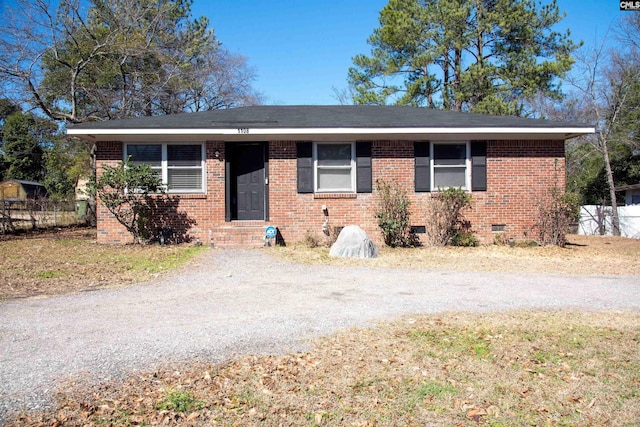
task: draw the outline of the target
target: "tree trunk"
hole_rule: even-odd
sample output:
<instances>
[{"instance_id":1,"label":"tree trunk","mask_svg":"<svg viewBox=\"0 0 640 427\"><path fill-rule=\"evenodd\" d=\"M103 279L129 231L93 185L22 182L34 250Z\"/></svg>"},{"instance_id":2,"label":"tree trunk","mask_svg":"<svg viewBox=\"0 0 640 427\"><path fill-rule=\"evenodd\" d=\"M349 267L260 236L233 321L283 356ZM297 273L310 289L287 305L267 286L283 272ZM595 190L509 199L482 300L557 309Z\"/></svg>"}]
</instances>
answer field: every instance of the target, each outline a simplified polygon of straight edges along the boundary
<instances>
[{"instance_id":1,"label":"tree trunk","mask_svg":"<svg viewBox=\"0 0 640 427\"><path fill-rule=\"evenodd\" d=\"M454 96L454 111L462 112L462 98L459 93L462 79L462 50L456 48L455 52L454 67L454 88L453 92Z\"/></svg>"},{"instance_id":2,"label":"tree trunk","mask_svg":"<svg viewBox=\"0 0 640 427\"><path fill-rule=\"evenodd\" d=\"M443 75L443 88L442 93L443 103L443 107L446 111L451 109L450 94L450 77L449 73L450 71L449 56L447 50L444 54Z\"/></svg>"},{"instance_id":3,"label":"tree trunk","mask_svg":"<svg viewBox=\"0 0 640 427\"><path fill-rule=\"evenodd\" d=\"M612 222L613 228L612 232L614 236L620 236L620 229L618 213L616 196L614 180L613 173L611 167L609 155L608 150L608 145L606 141L602 145L603 153L605 164L606 174L609 190L611 200L612 214Z\"/></svg>"}]
</instances>

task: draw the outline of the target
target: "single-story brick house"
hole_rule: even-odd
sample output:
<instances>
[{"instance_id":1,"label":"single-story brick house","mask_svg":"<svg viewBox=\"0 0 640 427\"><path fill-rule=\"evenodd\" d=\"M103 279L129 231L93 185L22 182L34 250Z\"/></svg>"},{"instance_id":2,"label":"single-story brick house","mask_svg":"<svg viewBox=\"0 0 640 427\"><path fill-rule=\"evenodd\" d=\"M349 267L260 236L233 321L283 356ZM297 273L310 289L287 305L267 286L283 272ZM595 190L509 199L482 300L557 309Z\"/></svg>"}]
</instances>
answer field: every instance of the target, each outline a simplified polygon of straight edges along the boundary
<instances>
[{"instance_id":1,"label":"single-story brick house","mask_svg":"<svg viewBox=\"0 0 640 427\"><path fill-rule=\"evenodd\" d=\"M517 239L531 233L536 221L537 200L552 186L565 187L565 140L594 132L594 128L580 124L511 117L490 116L410 107L388 106L256 106L213 111L88 123L70 127L67 134L95 142L98 172L103 164L115 165L129 155L132 161L149 163L163 176L170 202L163 205L164 224L185 238L219 246L263 244L265 226L275 225L286 242L301 241L309 233L321 233L326 219L333 228L356 223L378 242L382 240L374 215L377 200L375 180L393 181L407 189L412 203L412 226L425 226L424 206L438 189L454 186L466 189L473 197L473 206L467 217L481 241L491 241L495 232L504 232ZM104 243L130 242L130 237L105 208L99 207L97 213L98 241Z\"/></svg>"}]
</instances>

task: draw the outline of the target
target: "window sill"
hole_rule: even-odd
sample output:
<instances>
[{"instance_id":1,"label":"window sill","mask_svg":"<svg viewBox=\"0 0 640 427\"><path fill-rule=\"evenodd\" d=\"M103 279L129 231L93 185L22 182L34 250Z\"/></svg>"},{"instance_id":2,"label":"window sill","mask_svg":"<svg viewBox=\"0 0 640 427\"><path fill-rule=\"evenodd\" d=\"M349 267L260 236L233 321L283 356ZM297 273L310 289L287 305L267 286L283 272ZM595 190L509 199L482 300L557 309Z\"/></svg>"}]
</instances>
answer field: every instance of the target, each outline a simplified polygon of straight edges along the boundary
<instances>
[{"instance_id":1,"label":"window sill","mask_svg":"<svg viewBox=\"0 0 640 427\"><path fill-rule=\"evenodd\" d=\"M436 188L429 191L429 192L434 193L441 193L451 188L454 189L459 189L465 192L466 193L471 193L472 191L466 188L458 187L450 187L448 188Z\"/></svg>"},{"instance_id":2,"label":"window sill","mask_svg":"<svg viewBox=\"0 0 640 427\"><path fill-rule=\"evenodd\" d=\"M313 198L316 199L356 199L357 197L357 193L314 193Z\"/></svg>"},{"instance_id":3,"label":"window sill","mask_svg":"<svg viewBox=\"0 0 640 427\"><path fill-rule=\"evenodd\" d=\"M170 192L166 192L165 195L169 197L177 197L181 199L206 199L207 195L203 193L190 193Z\"/></svg>"}]
</instances>

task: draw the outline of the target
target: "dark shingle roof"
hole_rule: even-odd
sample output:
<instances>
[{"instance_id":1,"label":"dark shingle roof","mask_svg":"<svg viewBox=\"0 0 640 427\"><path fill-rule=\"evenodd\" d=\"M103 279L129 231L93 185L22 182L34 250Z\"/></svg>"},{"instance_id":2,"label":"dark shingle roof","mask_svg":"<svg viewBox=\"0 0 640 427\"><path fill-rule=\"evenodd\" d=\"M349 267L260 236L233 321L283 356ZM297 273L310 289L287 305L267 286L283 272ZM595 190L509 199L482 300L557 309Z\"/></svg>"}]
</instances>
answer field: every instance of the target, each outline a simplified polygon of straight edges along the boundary
<instances>
[{"instance_id":1,"label":"dark shingle roof","mask_svg":"<svg viewBox=\"0 0 640 427\"><path fill-rule=\"evenodd\" d=\"M392 106L254 106L201 112L86 123L73 126L74 129L199 129L254 128L258 129L297 128L534 128L587 127L584 124L533 119L508 116L494 116L438 110L414 107Z\"/></svg>"},{"instance_id":2,"label":"dark shingle roof","mask_svg":"<svg viewBox=\"0 0 640 427\"><path fill-rule=\"evenodd\" d=\"M16 179L8 179L0 183L0 186L7 186L8 183L18 183L23 189L26 194L31 197L43 197L47 195L47 191L45 186L41 183L32 181ZM5 200L17 200L17 199L9 197Z\"/></svg>"},{"instance_id":3,"label":"dark shingle roof","mask_svg":"<svg viewBox=\"0 0 640 427\"><path fill-rule=\"evenodd\" d=\"M636 184L620 186L615 188L616 191L638 190L640 190L640 183Z\"/></svg>"},{"instance_id":4,"label":"dark shingle roof","mask_svg":"<svg viewBox=\"0 0 640 427\"><path fill-rule=\"evenodd\" d=\"M9 179L6 181L12 181L17 182L24 185L28 185L44 187L44 184L38 182L25 180L17 179Z\"/></svg>"}]
</instances>

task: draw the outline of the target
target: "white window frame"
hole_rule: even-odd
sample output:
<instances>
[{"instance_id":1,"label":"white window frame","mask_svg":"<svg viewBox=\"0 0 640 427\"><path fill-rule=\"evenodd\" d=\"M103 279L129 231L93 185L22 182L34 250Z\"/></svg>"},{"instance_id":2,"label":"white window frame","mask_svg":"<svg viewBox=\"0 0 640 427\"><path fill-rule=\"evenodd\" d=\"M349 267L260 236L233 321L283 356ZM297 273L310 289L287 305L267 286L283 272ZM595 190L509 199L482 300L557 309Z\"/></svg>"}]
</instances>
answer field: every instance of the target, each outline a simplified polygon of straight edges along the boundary
<instances>
[{"instance_id":1,"label":"white window frame","mask_svg":"<svg viewBox=\"0 0 640 427\"><path fill-rule=\"evenodd\" d=\"M206 147L204 143L190 142L185 142L181 143L175 142L133 142L129 143L124 143L124 159L128 159L128 145L161 145L161 170L162 182L166 192L172 194L204 194L206 191ZM168 146L172 145L199 145L201 148L201 160L200 167L195 166L187 167L168 167ZM168 187L168 173L169 169L202 169L201 185L201 189L190 189L170 190ZM157 167L151 167L155 170L160 169Z\"/></svg>"},{"instance_id":2,"label":"white window frame","mask_svg":"<svg viewBox=\"0 0 640 427\"><path fill-rule=\"evenodd\" d=\"M313 142L313 162L314 184L314 193L356 193L356 171L355 142L339 141L333 141L329 142ZM318 145L350 145L351 149L351 160L349 166L318 166ZM319 189L318 168L327 170L330 169L350 169L351 173L351 188Z\"/></svg>"},{"instance_id":3,"label":"white window frame","mask_svg":"<svg viewBox=\"0 0 640 427\"><path fill-rule=\"evenodd\" d=\"M441 188L435 187L435 171L439 168L465 168L465 184L462 190L469 192L471 188L471 164L470 141L432 141L430 145L430 187L432 192L436 192L440 190L444 190L449 187ZM434 148L435 145L462 145L464 144L466 148L466 156L464 165L435 165Z\"/></svg>"}]
</instances>

